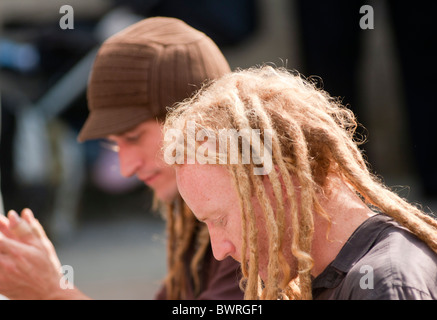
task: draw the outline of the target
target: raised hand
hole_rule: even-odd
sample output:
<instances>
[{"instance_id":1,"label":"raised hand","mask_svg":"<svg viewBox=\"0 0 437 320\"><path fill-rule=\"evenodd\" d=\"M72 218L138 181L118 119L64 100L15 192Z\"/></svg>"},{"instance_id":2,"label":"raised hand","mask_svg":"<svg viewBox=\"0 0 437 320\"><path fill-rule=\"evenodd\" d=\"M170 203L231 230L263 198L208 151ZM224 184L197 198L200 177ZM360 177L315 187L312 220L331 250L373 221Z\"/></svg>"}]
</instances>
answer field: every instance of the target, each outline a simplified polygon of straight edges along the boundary
<instances>
[{"instance_id":1,"label":"raised hand","mask_svg":"<svg viewBox=\"0 0 437 320\"><path fill-rule=\"evenodd\" d=\"M53 245L48 238L39 222L34 216L30 209L24 209L21 213L21 217L14 211L8 212L8 217L0 216L0 293L11 299L81 299L88 298L75 288L73 289L63 289L60 284L62 277L61 268L61 264L57 256Z\"/></svg>"}]
</instances>

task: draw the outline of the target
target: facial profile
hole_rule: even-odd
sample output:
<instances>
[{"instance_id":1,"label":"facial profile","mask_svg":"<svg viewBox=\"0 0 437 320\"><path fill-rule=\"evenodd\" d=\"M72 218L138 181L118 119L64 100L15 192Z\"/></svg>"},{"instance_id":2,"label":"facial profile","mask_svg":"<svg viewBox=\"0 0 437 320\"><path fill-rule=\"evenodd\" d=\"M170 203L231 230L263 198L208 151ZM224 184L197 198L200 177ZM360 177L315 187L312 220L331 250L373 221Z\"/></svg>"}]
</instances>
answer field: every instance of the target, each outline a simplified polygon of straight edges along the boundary
<instances>
[{"instance_id":1,"label":"facial profile","mask_svg":"<svg viewBox=\"0 0 437 320\"><path fill-rule=\"evenodd\" d=\"M111 135L107 138L116 145L116 149L119 155L121 174L126 177L135 176L142 181L153 190L156 197L163 202L170 202L176 197L178 193L174 168L166 164L163 159L161 150L162 146L162 124L155 120L149 120L144 122L132 129L119 135Z\"/></svg>"}]
</instances>

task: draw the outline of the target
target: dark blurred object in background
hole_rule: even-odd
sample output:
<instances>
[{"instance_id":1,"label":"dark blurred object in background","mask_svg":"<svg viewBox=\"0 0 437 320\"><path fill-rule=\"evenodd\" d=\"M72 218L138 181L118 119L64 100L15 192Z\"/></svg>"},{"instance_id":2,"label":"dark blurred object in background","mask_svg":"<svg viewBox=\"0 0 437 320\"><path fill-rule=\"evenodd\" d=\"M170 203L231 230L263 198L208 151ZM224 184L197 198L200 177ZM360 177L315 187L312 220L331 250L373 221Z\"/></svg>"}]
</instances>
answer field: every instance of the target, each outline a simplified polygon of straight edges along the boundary
<instances>
[{"instance_id":1,"label":"dark blurred object in background","mask_svg":"<svg viewBox=\"0 0 437 320\"><path fill-rule=\"evenodd\" d=\"M258 25L258 10L257 1L253 0L186 0L182 1L178 0L151 0L147 1L135 0L121 1L123 0L115 0L120 5L129 6L137 13L146 16L165 16L178 18L195 28L205 33L214 40L220 48L236 45L240 44L255 32Z\"/></svg>"},{"instance_id":2,"label":"dark blurred object in background","mask_svg":"<svg viewBox=\"0 0 437 320\"><path fill-rule=\"evenodd\" d=\"M412 151L416 168L422 187L422 192L425 197L437 197L437 167L434 160L437 153L437 136L434 123L437 115L437 99L435 95L437 84L437 64L435 60L437 56L437 47L435 43L437 36L437 26L433 19L437 7L437 3L429 0L420 0L413 3L402 1L386 1L388 17L394 34L394 41L401 68L402 82L407 107L406 114L412 141ZM372 32L372 30L361 30L358 22L362 16L359 12L361 6L369 3L365 1L336 0L332 1L314 0L297 0L297 8L302 31L303 71L306 75L316 74L323 79L324 88L334 96L342 96L344 104L349 104L353 111L358 115L358 119L364 119L364 111L357 96L358 90L358 63L364 49L361 45L362 32ZM374 10L375 17L381 12Z\"/></svg>"},{"instance_id":3,"label":"dark blurred object in background","mask_svg":"<svg viewBox=\"0 0 437 320\"><path fill-rule=\"evenodd\" d=\"M77 157L80 153L80 146L74 150L70 148L71 143L76 143L73 136L86 116L86 101L84 91L66 103L66 107L61 109L59 113L48 114L43 111L50 111L51 106L43 106L44 98L48 101L46 94L98 43L92 32L93 22L77 19L74 30L61 30L58 24L48 22L36 25L25 21L15 21L2 27L4 31L0 40L1 94L2 117L1 121L0 166L2 170L1 188L6 212L11 209L20 210L25 207L31 207L36 213L38 218L51 234L67 234L74 229L76 215L70 214L60 219L61 215L55 215L54 211L65 211L78 209L79 203L71 204L80 200L75 191L82 185L83 172L78 172L75 180L66 171L70 169L81 168ZM62 227L55 231L54 218ZM75 162L67 164L68 159Z\"/></svg>"}]
</instances>

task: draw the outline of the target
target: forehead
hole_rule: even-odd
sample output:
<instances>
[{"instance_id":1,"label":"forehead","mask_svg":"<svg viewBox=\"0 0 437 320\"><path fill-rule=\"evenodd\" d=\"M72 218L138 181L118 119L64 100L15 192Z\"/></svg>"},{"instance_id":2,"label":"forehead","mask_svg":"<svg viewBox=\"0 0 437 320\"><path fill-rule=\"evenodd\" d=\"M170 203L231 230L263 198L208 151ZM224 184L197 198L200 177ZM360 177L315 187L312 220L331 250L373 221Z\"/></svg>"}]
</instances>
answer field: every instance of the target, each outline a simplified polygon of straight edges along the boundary
<instances>
[{"instance_id":1,"label":"forehead","mask_svg":"<svg viewBox=\"0 0 437 320\"><path fill-rule=\"evenodd\" d=\"M199 164L186 164L176 167L176 173L179 192L193 212L197 214L218 210L231 203L238 200L234 190L232 180L230 174L224 167L219 165Z\"/></svg>"}]
</instances>

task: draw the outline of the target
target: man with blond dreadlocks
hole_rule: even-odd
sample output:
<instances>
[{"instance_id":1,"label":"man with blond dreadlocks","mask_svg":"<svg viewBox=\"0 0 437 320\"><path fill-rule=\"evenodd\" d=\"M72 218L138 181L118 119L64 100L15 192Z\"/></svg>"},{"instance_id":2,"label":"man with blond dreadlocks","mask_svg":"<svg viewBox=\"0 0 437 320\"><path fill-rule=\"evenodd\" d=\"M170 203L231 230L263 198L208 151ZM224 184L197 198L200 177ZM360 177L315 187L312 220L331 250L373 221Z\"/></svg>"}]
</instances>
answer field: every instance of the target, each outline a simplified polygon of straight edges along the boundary
<instances>
[{"instance_id":1,"label":"man with blond dreadlocks","mask_svg":"<svg viewBox=\"0 0 437 320\"><path fill-rule=\"evenodd\" d=\"M357 122L352 112L326 93L298 74L283 69L266 66L233 72L203 87L196 95L180 104L170 112L165 124L164 147L167 162L175 165L179 192L197 218L208 226L214 255L219 261L229 256L241 262L245 299L437 299L437 224L435 220L388 189L370 172L354 137Z\"/></svg>"},{"instance_id":2,"label":"man with blond dreadlocks","mask_svg":"<svg viewBox=\"0 0 437 320\"><path fill-rule=\"evenodd\" d=\"M79 135L79 141L106 138L115 143L119 153L121 172L124 176L136 176L154 190L155 197L167 206L166 214L168 239L168 273L162 289L157 295L156 299L221 299L236 300L244 298L239 285L241 274L238 263L231 258L219 262L213 258L207 228L197 221L178 193L174 169L166 164L161 157L162 127L168 106L187 97L201 86L204 81L216 78L231 71L227 61L215 43L203 33L174 18L155 17L143 20L121 31L104 42L97 55L89 81L87 95L90 114ZM87 298L78 290L61 290L60 285L60 264L52 245L29 209L22 211L22 219L12 210L8 215L9 219L0 216L0 249L2 256L0 260L0 275L7 275L0 278L0 292L12 299L76 299ZM17 272L12 273L1 272L12 266ZM33 266L31 271L21 269L22 264Z\"/></svg>"}]
</instances>

